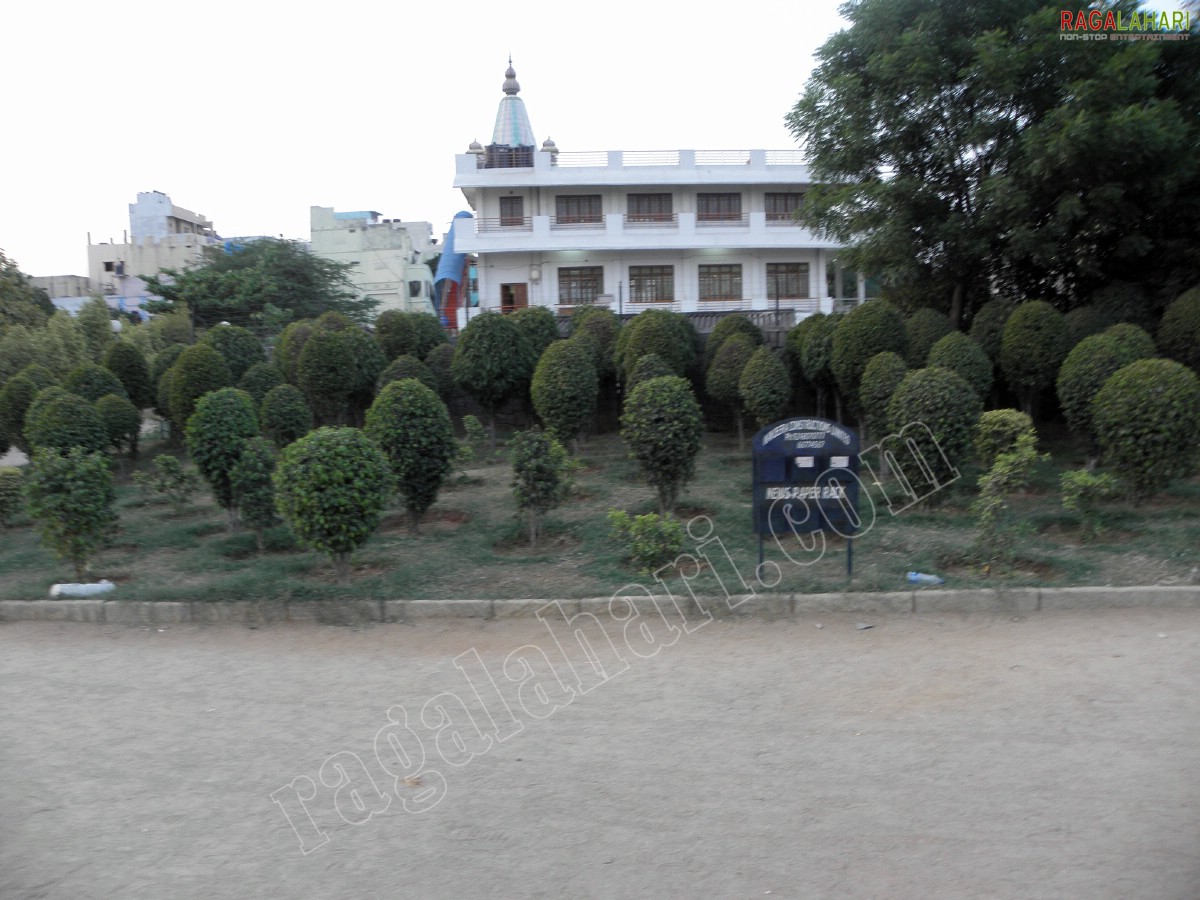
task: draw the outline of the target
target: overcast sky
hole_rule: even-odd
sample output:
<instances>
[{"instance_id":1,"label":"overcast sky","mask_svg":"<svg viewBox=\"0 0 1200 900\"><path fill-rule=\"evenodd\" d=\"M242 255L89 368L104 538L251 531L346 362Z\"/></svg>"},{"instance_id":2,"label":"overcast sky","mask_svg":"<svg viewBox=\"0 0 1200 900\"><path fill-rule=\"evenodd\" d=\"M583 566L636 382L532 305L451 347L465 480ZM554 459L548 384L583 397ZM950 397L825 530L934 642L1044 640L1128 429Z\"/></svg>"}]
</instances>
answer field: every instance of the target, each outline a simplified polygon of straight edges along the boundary
<instances>
[{"instance_id":1,"label":"overcast sky","mask_svg":"<svg viewBox=\"0 0 1200 900\"><path fill-rule=\"evenodd\" d=\"M120 241L128 225L128 207L139 191L162 190L177 205L208 216L222 235L269 234L308 239L310 205L377 210L388 218L431 221L439 238L466 200L452 186L455 158L474 138L488 144L510 51L537 142L551 136L562 150L787 149L797 146L782 122L811 72L813 51L842 25L835 0L694 4L617 0L600 3L373 0L310 4L264 0L210 4L134 1L102 4L69 1L7 4L0 67L7 119L0 207L0 246L28 275L87 274L87 242Z\"/></svg>"}]
</instances>

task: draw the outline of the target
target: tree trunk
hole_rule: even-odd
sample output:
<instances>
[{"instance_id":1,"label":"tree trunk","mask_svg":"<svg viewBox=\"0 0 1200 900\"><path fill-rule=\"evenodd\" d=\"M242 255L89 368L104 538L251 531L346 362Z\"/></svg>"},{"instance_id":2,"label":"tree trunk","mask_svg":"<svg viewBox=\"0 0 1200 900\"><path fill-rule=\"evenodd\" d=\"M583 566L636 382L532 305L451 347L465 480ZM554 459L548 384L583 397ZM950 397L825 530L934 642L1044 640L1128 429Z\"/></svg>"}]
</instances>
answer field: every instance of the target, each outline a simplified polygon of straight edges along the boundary
<instances>
[{"instance_id":1,"label":"tree trunk","mask_svg":"<svg viewBox=\"0 0 1200 900\"><path fill-rule=\"evenodd\" d=\"M956 282L954 286L949 317L952 328L959 331L963 312L964 288L962 282Z\"/></svg>"},{"instance_id":2,"label":"tree trunk","mask_svg":"<svg viewBox=\"0 0 1200 900\"><path fill-rule=\"evenodd\" d=\"M419 528L421 517L421 513L411 509L408 509L408 531L409 535L414 536L420 533Z\"/></svg>"},{"instance_id":3,"label":"tree trunk","mask_svg":"<svg viewBox=\"0 0 1200 900\"><path fill-rule=\"evenodd\" d=\"M340 584L344 584L348 582L350 569L350 554L347 552L333 554L333 562L336 581Z\"/></svg>"},{"instance_id":4,"label":"tree trunk","mask_svg":"<svg viewBox=\"0 0 1200 900\"><path fill-rule=\"evenodd\" d=\"M493 409L489 414L489 448L492 455L494 456L496 449L496 414Z\"/></svg>"},{"instance_id":5,"label":"tree trunk","mask_svg":"<svg viewBox=\"0 0 1200 900\"><path fill-rule=\"evenodd\" d=\"M840 392L835 392L835 399L836 421L840 423L843 422L844 416L843 404L842 397Z\"/></svg>"},{"instance_id":6,"label":"tree trunk","mask_svg":"<svg viewBox=\"0 0 1200 900\"><path fill-rule=\"evenodd\" d=\"M536 547L538 539L538 513L534 510L530 508L528 524L529 542L531 547Z\"/></svg>"},{"instance_id":7,"label":"tree trunk","mask_svg":"<svg viewBox=\"0 0 1200 900\"><path fill-rule=\"evenodd\" d=\"M262 555L265 551L265 549L263 529L259 528L255 530L256 546L258 554Z\"/></svg>"},{"instance_id":8,"label":"tree trunk","mask_svg":"<svg viewBox=\"0 0 1200 900\"><path fill-rule=\"evenodd\" d=\"M231 533L238 531L238 517L236 507L227 507L228 529Z\"/></svg>"}]
</instances>

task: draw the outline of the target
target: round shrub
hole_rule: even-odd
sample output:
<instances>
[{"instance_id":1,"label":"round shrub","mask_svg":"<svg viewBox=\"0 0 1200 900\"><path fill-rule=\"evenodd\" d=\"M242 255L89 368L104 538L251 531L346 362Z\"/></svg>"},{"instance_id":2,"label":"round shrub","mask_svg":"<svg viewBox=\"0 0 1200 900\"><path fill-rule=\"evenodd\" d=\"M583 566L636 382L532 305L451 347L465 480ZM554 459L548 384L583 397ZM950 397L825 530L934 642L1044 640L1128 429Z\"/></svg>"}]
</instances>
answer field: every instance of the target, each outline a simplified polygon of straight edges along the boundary
<instances>
[{"instance_id":1,"label":"round shrub","mask_svg":"<svg viewBox=\"0 0 1200 900\"><path fill-rule=\"evenodd\" d=\"M23 475L21 469L14 467L0 467L0 530L7 529L24 508L23 490Z\"/></svg>"},{"instance_id":2,"label":"round shrub","mask_svg":"<svg viewBox=\"0 0 1200 900\"><path fill-rule=\"evenodd\" d=\"M399 310L387 310L380 314L374 324L374 337L387 360L391 361L402 355L409 355L422 360L435 347L448 341L447 335L435 315Z\"/></svg>"},{"instance_id":3,"label":"round shrub","mask_svg":"<svg viewBox=\"0 0 1200 900\"><path fill-rule=\"evenodd\" d=\"M648 380L641 384L628 396L621 420L622 436L630 450L631 457L638 461L643 477L657 490L660 514L672 510L678 493L694 474L695 459L701 447L702 421L700 408L686 380L675 375Z\"/></svg>"},{"instance_id":4,"label":"round shrub","mask_svg":"<svg viewBox=\"0 0 1200 900\"><path fill-rule=\"evenodd\" d=\"M107 352L104 361L104 367L115 375L121 382L129 399L140 411L153 403L153 394L149 368L145 358L137 347L130 340L122 339L112 345Z\"/></svg>"},{"instance_id":5,"label":"round shrub","mask_svg":"<svg viewBox=\"0 0 1200 900\"><path fill-rule=\"evenodd\" d=\"M868 361L861 380L859 390L859 402L868 428L873 434L886 427L888 405L895 390L903 380L908 371L906 361L898 354L890 351L877 354Z\"/></svg>"},{"instance_id":6,"label":"round shrub","mask_svg":"<svg viewBox=\"0 0 1200 900\"><path fill-rule=\"evenodd\" d=\"M283 373L288 382L298 384L298 368L300 355L305 345L315 330L316 324L314 320L306 319L289 323L280 335L273 350L273 362Z\"/></svg>"},{"instance_id":7,"label":"round shrub","mask_svg":"<svg viewBox=\"0 0 1200 900\"><path fill-rule=\"evenodd\" d=\"M150 384L152 392L157 396L161 381L164 375L175 363L188 345L180 343L174 343L166 346L153 357L150 366Z\"/></svg>"},{"instance_id":8,"label":"round shrub","mask_svg":"<svg viewBox=\"0 0 1200 900\"><path fill-rule=\"evenodd\" d=\"M763 346L756 349L743 369L737 385L742 403L752 418L762 427L783 416L791 400L791 378L781 358L769 347Z\"/></svg>"},{"instance_id":9,"label":"round shrub","mask_svg":"<svg viewBox=\"0 0 1200 900\"><path fill-rule=\"evenodd\" d=\"M571 461L566 449L553 437L535 428L514 435L511 448L513 471L512 487L518 511L526 515L531 546L537 546L545 513L557 506L566 496L570 486Z\"/></svg>"},{"instance_id":10,"label":"round shrub","mask_svg":"<svg viewBox=\"0 0 1200 900\"><path fill-rule=\"evenodd\" d=\"M171 370L174 374L170 378L167 400L172 423L182 432L193 412L197 401L206 394L233 385L233 379L224 358L214 348L199 343L183 350Z\"/></svg>"},{"instance_id":11,"label":"round shrub","mask_svg":"<svg viewBox=\"0 0 1200 900\"><path fill-rule=\"evenodd\" d=\"M309 338L301 351L297 367L297 384L303 392L314 414L319 421L343 421L348 414L350 395L355 383L355 361L349 345L341 332L316 330Z\"/></svg>"},{"instance_id":12,"label":"round shrub","mask_svg":"<svg viewBox=\"0 0 1200 900\"><path fill-rule=\"evenodd\" d=\"M580 338L550 344L541 355L534 372L531 387L531 395L534 408L553 437L565 444L575 440L594 414L598 401L599 381L594 361L593 347Z\"/></svg>"},{"instance_id":13,"label":"round shrub","mask_svg":"<svg viewBox=\"0 0 1200 900\"><path fill-rule=\"evenodd\" d=\"M377 528L391 489L391 478L387 460L380 449L359 429L325 427L310 433L291 444L283 451L274 476L277 509L297 537L307 545L330 556L340 581L349 574L350 554L365 542Z\"/></svg>"},{"instance_id":14,"label":"round shrub","mask_svg":"<svg viewBox=\"0 0 1200 900\"><path fill-rule=\"evenodd\" d=\"M556 316L550 309L540 306L530 306L518 309L511 314L510 318L524 334L536 359L540 357L548 346L560 339Z\"/></svg>"},{"instance_id":15,"label":"round shrub","mask_svg":"<svg viewBox=\"0 0 1200 900\"><path fill-rule=\"evenodd\" d=\"M746 365L755 351L755 346L751 339L740 333L736 333L727 336L709 364L706 372L705 389L710 397L733 411L738 420L739 440L741 435L742 399L738 388L739 380Z\"/></svg>"},{"instance_id":16,"label":"round shrub","mask_svg":"<svg viewBox=\"0 0 1200 900\"><path fill-rule=\"evenodd\" d=\"M619 333L614 353L614 363L626 381L631 376L638 359L649 353L656 353L670 366L673 373L682 377L688 373L696 361L694 330L686 317L668 310L650 309L637 314Z\"/></svg>"},{"instance_id":17,"label":"round shrub","mask_svg":"<svg viewBox=\"0 0 1200 900\"><path fill-rule=\"evenodd\" d=\"M115 510L116 495L109 460L100 452L88 452L77 445L62 455L51 452L35 452L29 468L25 487L28 511L43 542L60 558L73 562L77 581L85 581L88 559L109 537L118 520ZM70 395L73 400L90 408L90 404L75 395Z\"/></svg>"},{"instance_id":18,"label":"round shrub","mask_svg":"<svg viewBox=\"0 0 1200 900\"><path fill-rule=\"evenodd\" d=\"M1158 329L1158 342L1164 355L1182 364L1190 367L1193 371L1200 372L1200 286L1183 293L1170 304L1165 311Z\"/></svg>"},{"instance_id":19,"label":"round shrub","mask_svg":"<svg viewBox=\"0 0 1200 900\"><path fill-rule=\"evenodd\" d=\"M980 417L975 433L975 449L978 460L985 469L991 469L999 454L1011 452L1017 445L1018 438L1027 434L1036 437L1036 432L1031 418L1023 412L1013 409L999 409L984 412Z\"/></svg>"},{"instance_id":20,"label":"round shrub","mask_svg":"<svg viewBox=\"0 0 1200 900\"><path fill-rule=\"evenodd\" d=\"M536 360L524 332L507 317L493 312L484 312L472 319L462 331L455 346L452 371L456 384L473 397L489 415L492 444L494 450L494 418L496 410L505 402L525 390L532 375Z\"/></svg>"},{"instance_id":21,"label":"round shrub","mask_svg":"<svg viewBox=\"0 0 1200 900\"><path fill-rule=\"evenodd\" d=\"M410 531L416 533L421 517L435 501L443 481L453 468L457 445L448 411L435 392L415 379L406 379L386 385L368 411L365 432L383 452L389 463L396 488L403 497L409 516Z\"/></svg>"},{"instance_id":22,"label":"round shrub","mask_svg":"<svg viewBox=\"0 0 1200 900\"><path fill-rule=\"evenodd\" d=\"M0 391L0 432L3 432L9 442L28 455L31 449L25 435L25 422L28 411L36 395L42 390L54 386L54 382L43 377L43 373L49 373L42 366L30 365L8 380Z\"/></svg>"},{"instance_id":23,"label":"round shrub","mask_svg":"<svg viewBox=\"0 0 1200 900\"><path fill-rule=\"evenodd\" d=\"M977 343L993 363L998 362L1005 323L1013 311L1014 304L1006 298L995 298L984 303L973 315L969 332L969 337Z\"/></svg>"},{"instance_id":24,"label":"round shrub","mask_svg":"<svg viewBox=\"0 0 1200 900\"><path fill-rule=\"evenodd\" d=\"M1092 413L1095 431L1106 461L1129 481L1136 497L1144 497L1167 485L1173 479L1190 475L1196 468L1198 443L1200 439L1200 380L1194 372L1174 360L1142 359L1125 366L1110 377L1095 396Z\"/></svg>"},{"instance_id":25,"label":"round shrub","mask_svg":"<svg viewBox=\"0 0 1200 900\"><path fill-rule=\"evenodd\" d=\"M926 362L927 366L946 368L959 374L981 398L986 397L993 384L993 364L979 345L961 332L953 331L942 338L930 349Z\"/></svg>"},{"instance_id":26,"label":"round shrub","mask_svg":"<svg viewBox=\"0 0 1200 900\"><path fill-rule=\"evenodd\" d=\"M1125 359L1126 365L1139 359L1155 357L1159 355L1155 342L1147 332L1139 326L1128 323L1119 323L1108 328L1103 333L1115 340Z\"/></svg>"},{"instance_id":27,"label":"round shrub","mask_svg":"<svg viewBox=\"0 0 1200 900\"><path fill-rule=\"evenodd\" d=\"M388 361L372 336L357 325L339 332L354 362L350 374L351 386L349 400L357 418L362 415L375 397L377 383L388 364Z\"/></svg>"},{"instance_id":28,"label":"round shrub","mask_svg":"<svg viewBox=\"0 0 1200 900\"><path fill-rule=\"evenodd\" d=\"M261 342L248 330L239 326L219 325L210 329L204 336L202 342L219 352L225 360L230 372L232 380L236 382L253 366L267 361L266 352Z\"/></svg>"},{"instance_id":29,"label":"round shrub","mask_svg":"<svg viewBox=\"0 0 1200 900\"><path fill-rule=\"evenodd\" d=\"M1025 411L1032 415L1035 400L1040 392L1052 384L1070 348L1067 327L1062 314L1048 303L1041 301L1028 301L1019 305L1008 318L1002 335L999 363L1010 386L1021 398Z\"/></svg>"},{"instance_id":30,"label":"round shrub","mask_svg":"<svg viewBox=\"0 0 1200 900\"><path fill-rule=\"evenodd\" d=\"M409 378L415 378L423 384L440 395L438 380L428 366L411 355L405 354L395 358L383 371L378 380L377 387L380 392L389 383Z\"/></svg>"},{"instance_id":31,"label":"round shrub","mask_svg":"<svg viewBox=\"0 0 1200 900\"><path fill-rule=\"evenodd\" d=\"M1123 282L1114 282L1097 291L1092 298L1092 302L1109 323L1131 323L1144 328L1150 327L1153 315L1152 306L1143 286L1137 283Z\"/></svg>"},{"instance_id":32,"label":"round shrub","mask_svg":"<svg viewBox=\"0 0 1200 900\"><path fill-rule=\"evenodd\" d=\"M975 428L982 411L982 401L961 376L943 368L927 368L909 372L895 390L888 406L888 429L891 434L911 436L926 459L932 461L936 459L939 446L951 465L957 467L969 454ZM921 429L903 430L910 424L923 424L929 433ZM930 443L930 433L937 446Z\"/></svg>"},{"instance_id":33,"label":"round shrub","mask_svg":"<svg viewBox=\"0 0 1200 900\"><path fill-rule=\"evenodd\" d=\"M831 365L838 387L854 408L858 406L858 391L860 379L868 361L879 352L895 352L902 356L907 355L907 340L903 317L895 306L883 299L873 299L861 304L839 320L833 332Z\"/></svg>"},{"instance_id":34,"label":"round shrub","mask_svg":"<svg viewBox=\"0 0 1200 900\"><path fill-rule=\"evenodd\" d=\"M1084 339L1073 348L1061 366L1056 383L1057 394L1067 425L1072 431L1093 441L1092 404L1100 389L1113 374L1134 360L1126 357L1126 351L1109 334L1095 334Z\"/></svg>"},{"instance_id":35,"label":"round shrub","mask_svg":"<svg viewBox=\"0 0 1200 900\"><path fill-rule=\"evenodd\" d=\"M707 371L716 355L726 340L735 335L741 335L747 338L753 350L764 343L764 336L761 329L746 316L734 313L726 315L719 319L714 328L708 337L704 347L704 364Z\"/></svg>"},{"instance_id":36,"label":"round shrub","mask_svg":"<svg viewBox=\"0 0 1200 900\"><path fill-rule=\"evenodd\" d=\"M949 319L945 314L928 307L922 307L903 320L908 343L907 359L910 365L919 368L925 366L931 348L940 340L954 330Z\"/></svg>"},{"instance_id":37,"label":"round shrub","mask_svg":"<svg viewBox=\"0 0 1200 900\"><path fill-rule=\"evenodd\" d=\"M585 334L590 335L596 342L599 348L596 363L597 373L601 379L609 378L615 373L613 358L618 336L621 331L621 321L610 308L598 306L581 305L574 308L570 320L570 335Z\"/></svg>"},{"instance_id":38,"label":"round shrub","mask_svg":"<svg viewBox=\"0 0 1200 900\"><path fill-rule=\"evenodd\" d=\"M1064 317L1069 337L1069 344L1072 348L1085 338L1103 331L1108 327L1109 321L1102 311L1093 305L1085 305L1067 312Z\"/></svg>"},{"instance_id":39,"label":"round shrub","mask_svg":"<svg viewBox=\"0 0 1200 900\"><path fill-rule=\"evenodd\" d=\"M119 452L128 449L130 459L136 459L142 422L141 413L130 400L115 394L107 394L96 401L95 405L102 419L111 446Z\"/></svg>"},{"instance_id":40,"label":"round shrub","mask_svg":"<svg viewBox=\"0 0 1200 900\"><path fill-rule=\"evenodd\" d=\"M302 393L291 384L281 384L267 392L260 407L260 419L263 432L279 447L283 447L293 442L311 431L313 423L312 413Z\"/></svg>"},{"instance_id":41,"label":"round shrub","mask_svg":"<svg viewBox=\"0 0 1200 900\"><path fill-rule=\"evenodd\" d=\"M250 394L236 388L224 388L205 395L199 399L186 427L186 438L188 450L197 468L208 483L218 504L232 515L234 500L231 473L241 456L246 442L258 435L258 418Z\"/></svg>"},{"instance_id":42,"label":"round shrub","mask_svg":"<svg viewBox=\"0 0 1200 900\"><path fill-rule=\"evenodd\" d=\"M123 384L112 372L95 363L85 363L78 366L70 372L64 382L64 387L72 393L76 394L93 403L105 394L116 394L124 397L128 396Z\"/></svg>"},{"instance_id":43,"label":"round shrub","mask_svg":"<svg viewBox=\"0 0 1200 900\"><path fill-rule=\"evenodd\" d=\"M317 317L314 324L316 330L326 332L338 332L357 327L354 321L345 314L335 310L330 310Z\"/></svg>"},{"instance_id":44,"label":"round shrub","mask_svg":"<svg viewBox=\"0 0 1200 900\"><path fill-rule=\"evenodd\" d=\"M234 505L241 523L255 531L257 548L260 553L264 550L263 531L279 522L276 512L273 479L276 462L270 443L260 437L255 437L245 442L241 455L229 473Z\"/></svg>"},{"instance_id":45,"label":"round shrub","mask_svg":"<svg viewBox=\"0 0 1200 900\"><path fill-rule=\"evenodd\" d=\"M454 353L454 346L448 343L440 344L429 351L422 363L432 375L435 389L441 399L449 406L453 406L460 396L457 386L454 381L452 370L452 365Z\"/></svg>"},{"instance_id":46,"label":"round shrub","mask_svg":"<svg viewBox=\"0 0 1200 900\"><path fill-rule=\"evenodd\" d=\"M641 357L636 364L626 384L626 394L631 393L640 384L653 378L674 375L672 368L657 353L650 353Z\"/></svg>"},{"instance_id":47,"label":"round shrub","mask_svg":"<svg viewBox=\"0 0 1200 900\"><path fill-rule=\"evenodd\" d=\"M286 382L284 375L274 364L266 362L259 362L247 369L241 377L236 386L250 394L256 405L260 405L266 394L273 388Z\"/></svg>"},{"instance_id":48,"label":"round shrub","mask_svg":"<svg viewBox=\"0 0 1200 900\"><path fill-rule=\"evenodd\" d=\"M24 425L25 438L32 451L44 449L63 454L77 447L88 453L103 453L109 445L109 436L99 412L93 404L82 397L57 387L51 387L39 392L30 405Z\"/></svg>"}]
</instances>

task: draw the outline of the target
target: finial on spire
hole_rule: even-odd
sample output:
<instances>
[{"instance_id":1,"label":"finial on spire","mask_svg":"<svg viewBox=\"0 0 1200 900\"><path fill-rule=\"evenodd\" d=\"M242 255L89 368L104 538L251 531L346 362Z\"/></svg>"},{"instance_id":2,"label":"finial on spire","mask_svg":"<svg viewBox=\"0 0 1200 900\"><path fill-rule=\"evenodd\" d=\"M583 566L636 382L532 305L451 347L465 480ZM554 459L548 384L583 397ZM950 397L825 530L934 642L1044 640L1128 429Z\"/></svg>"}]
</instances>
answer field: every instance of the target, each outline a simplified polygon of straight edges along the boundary
<instances>
[{"instance_id":1,"label":"finial on spire","mask_svg":"<svg viewBox=\"0 0 1200 900\"><path fill-rule=\"evenodd\" d=\"M520 90L520 86L516 79L516 73L512 65L512 59L510 53L508 67L505 73L505 79L502 90L506 95L515 96Z\"/></svg>"}]
</instances>

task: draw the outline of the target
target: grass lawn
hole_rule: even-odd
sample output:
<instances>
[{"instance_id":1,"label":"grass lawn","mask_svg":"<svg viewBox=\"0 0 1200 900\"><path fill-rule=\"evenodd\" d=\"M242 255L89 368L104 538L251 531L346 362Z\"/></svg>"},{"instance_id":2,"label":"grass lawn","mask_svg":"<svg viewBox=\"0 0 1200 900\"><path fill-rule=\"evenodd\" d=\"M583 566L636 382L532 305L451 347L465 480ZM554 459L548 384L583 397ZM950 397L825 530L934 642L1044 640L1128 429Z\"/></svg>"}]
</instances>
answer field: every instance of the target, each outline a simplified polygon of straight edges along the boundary
<instances>
[{"instance_id":1,"label":"grass lawn","mask_svg":"<svg viewBox=\"0 0 1200 900\"><path fill-rule=\"evenodd\" d=\"M140 491L128 482L118 485L120 530L92 563L93 576L119 583L115 597L140 600L363 599L562 598L606 596L630 583L653 584L624 563L622 549L610 539L606 512L616 507L634 513L655 511L653 491L641 483L618 435L593 437L578 454L583 464L572 499L550 514L543 543L534 550L525 545L525 530L515 517L507 463L479 466L444 489L417 536L409 536L403 508L390 509L379 530L355 557L350 584L336 585L328 558L298 547L283 526L268 532L267 552L259 557L251 532L228 533L224 513L204 493L188 512L177 518L166 504L146 503ZM936 573L958 587L1188 584L1200 580L1200 477L1181 482L1139 506L1117 501L1103 508L1101 536L1083 540L1076 515L1062 511L1057 489L1060 471L1083 466L1083 455L1062 432L1047 431L1042 446L1055 457L1039 465L1028 492L1013 502L1020 531L1013 564L986 572L970 558L974 526L969 511L979 470L967 468L935 509L911 509L892 517L880 503L875 525L854 542L854 576L847 579L844 541L831 539L824 556L803 567L790 562L779 548L767 546L766 558L779 563L783 578L773 591L904 590L907 570ZM730 585L734 567L751 582L757 560L757 540L750 527L750 458L730 435L708 433L695 478L680 499L679 517L709 516L729 560L706 548L715 571L703 569L693 582L696 594L718 594L717 574ZM0 599L44 598L51 583L74 580L72 568L42 548L27 519L0 535ZM163 448L151 440L143 449L142 467ZM801 561L814 558L791 546L788 552Z\"/></svg>"}]
</instances>

